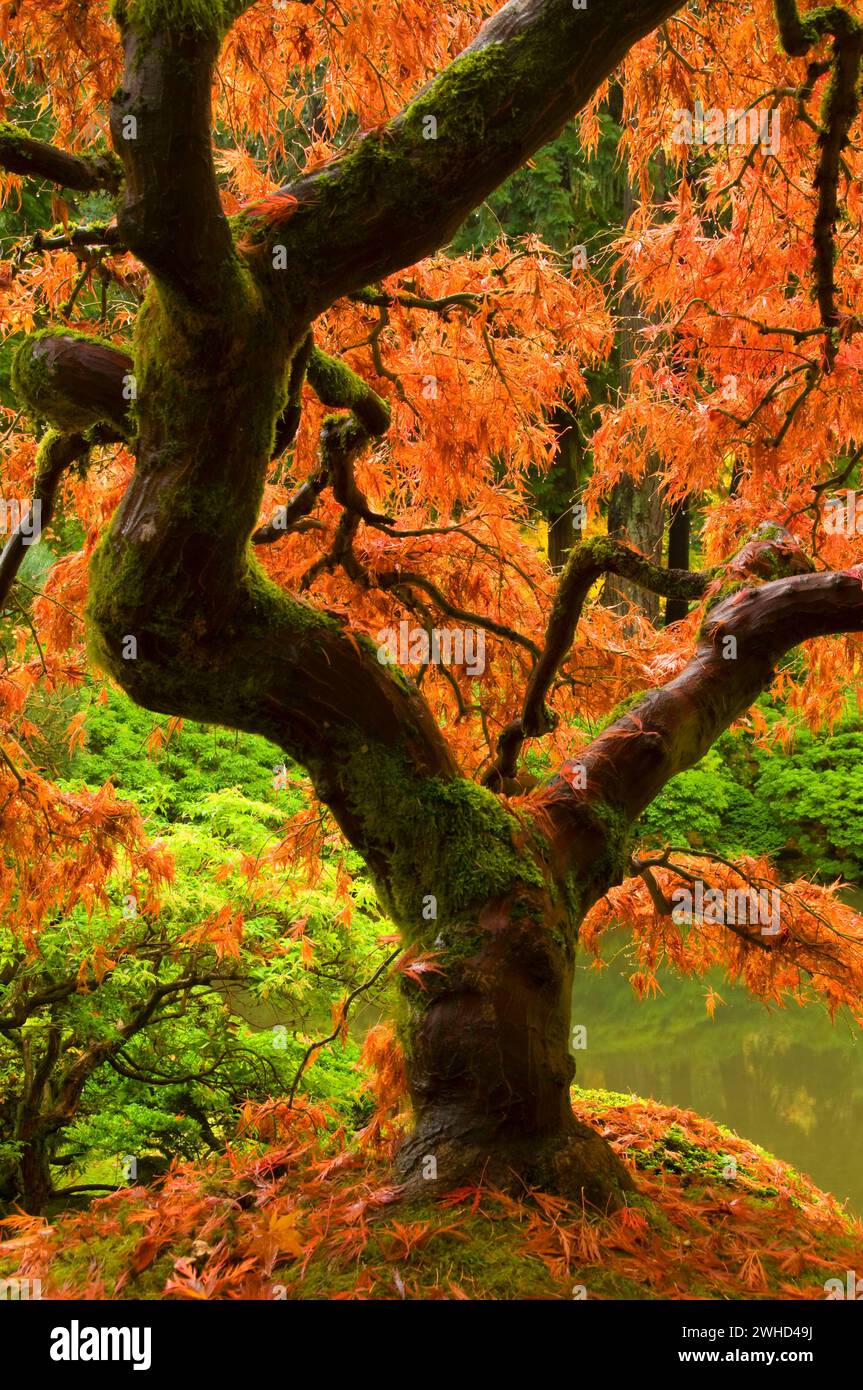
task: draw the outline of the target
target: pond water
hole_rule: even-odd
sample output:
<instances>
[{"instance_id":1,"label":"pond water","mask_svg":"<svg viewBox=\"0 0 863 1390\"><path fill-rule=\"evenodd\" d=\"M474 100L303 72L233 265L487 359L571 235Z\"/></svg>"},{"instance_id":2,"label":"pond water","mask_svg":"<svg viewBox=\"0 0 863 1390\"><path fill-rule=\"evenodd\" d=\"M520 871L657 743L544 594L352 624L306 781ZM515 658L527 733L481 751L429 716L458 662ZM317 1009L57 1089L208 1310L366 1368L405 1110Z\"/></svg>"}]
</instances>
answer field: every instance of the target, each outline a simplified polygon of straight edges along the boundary
<instances>
[{"instance_id":1,"label":"pond water","mask_svg":"<svg viewBox=\"0 0 863 1390\"><path fill-rule=\"evenodd\" d=\"M695 1111L725 1125L787 1161L863 1216L863 1033L846 1017L833 1024L819 1005L768 1011L744 991L726 984L719 974L692 980L660 972L657 977L665 994L639 1002L627 981L631 968L615 948L622 940L606 946L607 969L596 971L582 956L574 990L573 1024L585 1025L587 1046L575 1053L578 1085L637 1094ZM705 990L711 983L725 1001L710 1020L705 1011Z\"/></svg>"}]
</instances>

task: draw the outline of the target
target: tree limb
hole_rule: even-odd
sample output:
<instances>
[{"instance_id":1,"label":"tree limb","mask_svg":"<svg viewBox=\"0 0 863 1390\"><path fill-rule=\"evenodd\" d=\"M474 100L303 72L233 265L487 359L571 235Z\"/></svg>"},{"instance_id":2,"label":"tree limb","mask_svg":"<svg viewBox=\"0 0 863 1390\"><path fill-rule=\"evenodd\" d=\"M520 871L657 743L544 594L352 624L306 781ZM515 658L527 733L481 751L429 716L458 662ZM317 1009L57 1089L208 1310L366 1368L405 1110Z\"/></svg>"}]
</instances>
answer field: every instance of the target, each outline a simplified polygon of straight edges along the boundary
<instances>
[{"instance_id":1,"label":"tree limb","mask_svg":"<svg viewBox=\"0 0 863 1390\"><path fill-rule=\"evenodd\" d=\"M124 199L117 218L120 239L163 283L199 309L236 290L236 278L228 273L233 253L231 232L221 206L213 158L211 86L214 67L222 38L220 6L213 4L211 21L204 30L183 26L184 7L178 5L173 26L151 28L146 7L125 3L115 6L125 53L124 77L112 100L110 123L113 143L125 166ZM167 17L167 8L152 7L153 15Z\"/></svg>"},{"instance_id":2,"label":"tree limb","mask_svg":"<svg viewBox=\"0 0 863 1390\"><path fill-rule=\"evenodd\" d=\"M612 573L635 582L654 593L667 597L696 599L703 596L716 571L694 572L664 569L615 539L600 536L584 542L572 550L560 579L542 650L528 682L520 717L508 724L499 737L496 756L484 779L485 784L496 790L516 775L518 759L525 739L543 734L555 727L556 718L546 707L545 702L560 666L571 649L578 623L591 588L603 574Z\"/></svg>"},{"instance_id":3,"label":"tree limb","mask_svg":"<svg viewBox=\"0 0 863 1390\"><path fill-rule=\"evenodd\" d=\"M569 0L512 0L482 26L473 42L397 116L364 136L329 162L255 207L255 216L240 218L240 225L258 240L261 264L275 245L284 246L288 271L266 270L267 285L310 322L340 296L354 293L441 248L476 206L540 147L554 138L635 43L681 6L674 0L606 0L577 11ZM272 218L260 215L280 197L286 214Z\"/></svg>"},{"instance_id":4,"label":"tree limb","mask_svg":"<svg viewBox=\"0 0 863 1390\"><path fill-rule=\"evenodd\" d=\"M80 192L104 190L117 193L122 183L123 175L122 165L115 155L108 153L86 157L72 154L48 143L30 137L24 129L3 122L0 126L0 167L19 175L46 179L61 186Z\"/></svg>"},{"instance_id":5,"label":"tree limb","mask_svg":"<svg viewBox=\"0 0 863 1390\"><path fill-rule=\"evenodd\" d=\"M816 637L863 631L863 565L838 572L797 574L736 591L710 610L701 629L694 655L678 677L649 693L606 729L578 755L584 778L578 789L567 776L567 764L544 788L539 798L556 827L556 840L563 860L580 861L588 875L590 861L610 835L623 842L631 825L670 779L699 761L719 736L772 684L778 660L800 643ZM611 866L607 858L602 870L607 885L620 880L620 866ZM594 837L584 831L593 824Z\"/></svg>"}]
</instances>

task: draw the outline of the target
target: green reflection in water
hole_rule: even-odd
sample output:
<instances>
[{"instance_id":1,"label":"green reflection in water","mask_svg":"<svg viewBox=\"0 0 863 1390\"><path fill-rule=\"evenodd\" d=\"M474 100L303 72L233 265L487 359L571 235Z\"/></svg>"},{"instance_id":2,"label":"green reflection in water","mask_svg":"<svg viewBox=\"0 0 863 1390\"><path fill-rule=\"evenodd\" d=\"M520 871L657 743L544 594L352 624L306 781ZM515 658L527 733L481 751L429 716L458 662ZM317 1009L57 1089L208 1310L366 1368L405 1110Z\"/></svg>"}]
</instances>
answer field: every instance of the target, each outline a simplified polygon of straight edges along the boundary
<instances>
[{"instance_id":1,"label":"green reflection in water","mask_svg":"<svg viewBox=\"0 0 863 1390\"><path fill-rule=\"evenodd\" d=\"M575 1053L578 1085L638 1094L695 1111L725 1125L798 1168L863 1215L863 1033L844 1015L833 1024L820 1005L768 1011L743 990L725 983L719 973L698 979L681 979L667 971L656 974L664 994L639 1002L628 983L630 968L621 950L626 937L609 935L604 955L609 964L604 970L592 970L583 956L576 976L572 1022L587 1027L587 1047ZM705 1011L705 992L711 984L724 999L711 1022Z\"/></svg>"}]
</instances>

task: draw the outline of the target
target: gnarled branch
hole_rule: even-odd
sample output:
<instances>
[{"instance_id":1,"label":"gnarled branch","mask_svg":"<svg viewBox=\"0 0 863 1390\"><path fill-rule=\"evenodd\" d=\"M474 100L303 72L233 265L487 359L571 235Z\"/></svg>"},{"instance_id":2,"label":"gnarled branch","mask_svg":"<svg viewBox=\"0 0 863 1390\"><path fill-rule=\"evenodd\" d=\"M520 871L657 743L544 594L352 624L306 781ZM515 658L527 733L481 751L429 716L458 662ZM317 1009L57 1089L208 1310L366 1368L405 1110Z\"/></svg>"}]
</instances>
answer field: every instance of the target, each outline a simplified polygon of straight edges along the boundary
<instances>
[{"instance_id":1,"label":"gnarled branch","mask_svg":"<svg viewBox=\"0 0 863 1390\"><path fill-rule=\"evenodd\" d=\"M499 737L496 756L484 779L485 784L496 790L516 775L518 758L525 739L547 733L557 721L544 705L553 682L572 645L579 620L591 588L602 575L611 573L630 580L661 596L694 599L703 596L715 571L690 572L664 569L613 538L599 537L584 542L572 550L560 579L542 650L530 676L520 717L508 724Z\"/></svg>"},{"instance_id":2,"label":"gnarled branch","mask_svg":"<svg viewBox=\"0 0 863 1390\"><path fill-rule=\"evenodd\" d=\"M564 863L571 855L589 875L590 856L612 831L623 844L630 826L670 779L699 761L719 736L771 685L779 659L802 642L820 636L863 631L863 565L842 571L798 574L737 590L710 609L701 630L695 653L679 676L648 693L579 753L580 785L574 787L567 765L545 785L539 798L556 826L556 840ZM596 897L620 877L606 860L597 883ZM597 835L592 847L584 828L592 823Z\"/></svg>"},{"instance_id":3,"label":"gnarled branch","mask_svg":"<svg viewBox=\"0 0 863 1390\"><path fill-rule=\"evenodd\" d=\"M555 137L634 43L680 7L676 0L608 0L576 10L570 0L512 0L483 25L473 42L398 115L269 200L277 213L279 198L286 216L266 216L267 200L240 222L264 252L283 245L288 269L267 271L271 290L310 322L338 297L363 291L372 283L438 250L483 199L542 145Z\"/></svg>"},{"instance_id":4,"label":"gnarled branch","mask_svg":"<svg viewBox=\"0 0 863 1390\"><path fill-rule=\"evenodd\" d=\"M76 191L87 192L100 190L119 191L123 178L122 163L111 153L83 156L73 154L46 142L30 137L26 131L8 123L0 123L0 168L22 176L42 178Z\"/></svg>"},{"instance_id":5,"label":"gnarled branch","mask_svg":"<svg viewBox=\"0 0 863 1390\"><path fill-rule=\"evenodd\" d=\"M859 110L858 88L863 50L863 25L849 11L838 5L819 7L800 16L795 0L774 0L782 45L789 55L803 57L824 37L832 36L831 77L823 103L818 141L819 153L815 182L818 196L813 235L815 284L822 326L826 331L824 350L824 370L829 373L835 361L839 345L835 332L841 321L836 305L835 260L835 228L838 215L838 186L842 163L842 152L848 142L849 130ZM812 80L813 67L810 63L808 82Z\"/></svg>"}]
</instances>

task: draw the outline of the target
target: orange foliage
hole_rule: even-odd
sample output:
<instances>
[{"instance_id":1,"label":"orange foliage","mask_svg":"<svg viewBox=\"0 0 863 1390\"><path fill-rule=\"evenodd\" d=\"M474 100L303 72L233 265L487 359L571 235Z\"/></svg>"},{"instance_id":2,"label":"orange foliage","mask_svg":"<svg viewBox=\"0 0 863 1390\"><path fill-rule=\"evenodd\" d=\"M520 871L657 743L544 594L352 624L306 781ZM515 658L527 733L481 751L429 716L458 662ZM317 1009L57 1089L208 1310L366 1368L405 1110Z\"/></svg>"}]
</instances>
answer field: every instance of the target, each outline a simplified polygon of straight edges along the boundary
<instances>
[{"instance_id":1,"label":"orange foliage","mask_svg":"<svg viewBox=\"0 0 863 1390\"><path fill-rule=\"evenodd\" d=\"M436 1299L489 1297L476 1262L453 1279L460 1248L476 1249L479 1222L483 1240L514 1241L513 1256L540 1296L570 1300L583 1288L591 1299L602 1298L610 1272L664 1300L692 1298L694 1270L700 1298L825 1298L825 1280L861 1266L863 1231L834 1201L788 1167L689 1111L621 1097L598 1103L577 1097L575 1112L584 1123L602 1122L607 1139L636 1175L643 1205L593 1220L568 1201L535 1191L518 1200L490 1187L476 1186L447 1193L433 1218L406 1220L396 1203L400 1191L387 1183L385 1155L359 1154L345 1147L342 1134L327 1136L321 1110L283 1107L256 1131L275 1145L263 1154L254 1144L202 1166L178 1164L152 1188L135 1187L96 1201L88 1212L64 1216L53 1226L43 1219L17 1215L0 1221L0 1259L14 1259L21 1277L41 1279L43 1298L139 1298L142 1276L164 1296L195 1300L315 1297L314 1273L324 1270L330 1297L338 1299ZM706 1155L704 1172L675 1175L665 1145L670 1127ZM108 1243L113 1251L134 1239L119 1276L102 1268L98 1251ZM78 1254L81 1273L69 1274L69 1254ZM95 1252L91 1261L80 1261L81 1250Z\"/></svg>"},{"instance_id":2,"label":"orange foliage","mask_svg":"<svg viewBox=\"0 0 863 1390\"><path fill-rule=\"evenodd\" d=\"M835 270L842 331L828 372L813 293L812 242L818 139L812 123L797 119L790 90L801 85L805 64L781 52L770 0L692 8L637 44L622 67L625 127L621 151L642 199L616 246L619 269L646 309L627 396L603 405L593 439L588 530L598 529L600 505L624 472L637 479L657 459L669 502L686 494L707 507L706 562L726 557L765 517L784 524L811 549L813 489L863 437L862 345L853 325L863 314L863 142L858 124L845 156L842 227ZM411 569L437 585L452 603L514 629L529 643L542 642L555 582L528 529L529 473L548 469L557 442L551 414L563 398L586 399L585 371L608 360L618 325L615 302L590 269L576 271L534 238L502 239L473 256L436 256L393 275L381 288L387 308L342 299L314 325L318 345L341 357L387 400L393 415L390 431L357 465L357 482L373 506L397 517L396 533L360 526L354 551L368 575ZM348 120L364 131L384 121L470 40L490 6L477 0L385 0L371 7L352 0L335 8L252 6L227 37L213 93L221 132L231 135L216 158L226 212L281 219L294 212L294 198L276 194L286 178L317 166L339 147ZM0 830L10 850L0 865L0 909L13 915L30 950L46 913L98 901L121 850L154 887L170 873L162 853L146 843L139 818L106 788L95 794L57 792L31 762L26 702L37 680L56 688L81 681L87 559L126 486L133 460L117 447L97 451L97 467L63 481L62 504L88 531L81 553L57 560L34 612L40 659L29 658L30 630L20 628L17 656L0 675ZM589 946L612 919L626 919L636 936L638 989L650 990L659 960L700 973L719 961L769 1003L814 990L830 1004L860 999L862 982L860 919L825 890L800 882L783 890L796 907L779 948L754 949L721 927L684 930L659 915L639 880L615 890L584 927ZM107 103L120 73L120 52L108 1L46 0L35 6L0 1L0 115L10 109L21 86L38 87L60 144L86 152L104 135ZM699 614L667 630L594 604L588 607L552 698L559 721L546 743L552 762L575 758L573 720L588 730L623 696L674 677L690 652ZM431 666L421 687L467 775L480 775L519 703L530 666L527 646L489 634L481 711L470 675ZM313 568L331 546L341 508L325 493L315 515L322 524L267 548L263 559L273 579L321 606L348 613L354 631L372 636L417 615L387 589L360 587L340 569ZM781 670L776 683L788 715L770 738L791 738L795 723L833 723L861 672L860 638L810 642L804 670ZM59 317L81 268L73 251L12 258L0 275L0 334L7 336ZM782 154L732 144L700 149L697 177L672 137L675 111L698 101L724 109L764 104L781 112ZM280 846L240 866L262 891L286 865L302 861L313 875L331 826L316 811L297 818ZM260 519L267 520L316 469L323 407L308 386L288 478L276 468L266 485ZM32 488L36 443L10 411L4 443L5 485L24 494ZM136 305L127 293L110 297L100 335L127 346ZM840 569L858 560L857 536L823 533L816 536L819 565ZM147 279L131 255L111 254L104 265L134 296ZM304 154L289 136L314 91L322 100L313 138ZM596 147L605 84L579 120L586 156ZM663 207L654 206L648 161L662 151L669 175ZM200 927L234 951L242 925L233 917ZM16 205L21 179L0 173L0 199ZM93 329L79 298L68 319L75 329ZM403 302L407 295L447 306L420 310ZM71 747L84 735L77 716L68 730ZM827 77L821 77L809 101L816 112ZM759 736L767 730L756 710L748 721ZM815 384L797 403L808 370ZM748 866L768 880L768 865Z\"/></svg>"},{"instance_id":3,"label":"orange foliage","mask_svg":"<svg viewBox=\"0 0 863 1390\"><path fill-rule=\"evenodd\" d=\"M595 907L581 926L580 943L598 958L603 931L622 923L631 932L637 969L630 980L640 998L658 988L655 977L658 966L669 966L682 974L701 975L720 965L731 980L743 984L754 996L777 1008L819 997L832 1017L843 1004L863 1026L863 916L834 895L838 884L823 887L804 879L782 883L768 861L742 857L733 864L700 859L684 852L672 857L689 878L660 867L651 871L667 900L673 901L674 889L691 888L691 879L703 876L704 890L714 888L724 895L724 903L735 903L730 894L750 891L765 894L764 905L778 905L777 919L734 921L728 912L729 922L710 918L719 915L706 908L693 921L690 914L660 912L643 879L635 877L612 889ZM710 989L706 1000L708 1012L712 1014L720 998Z\"/></svg>"}]
</instances>

